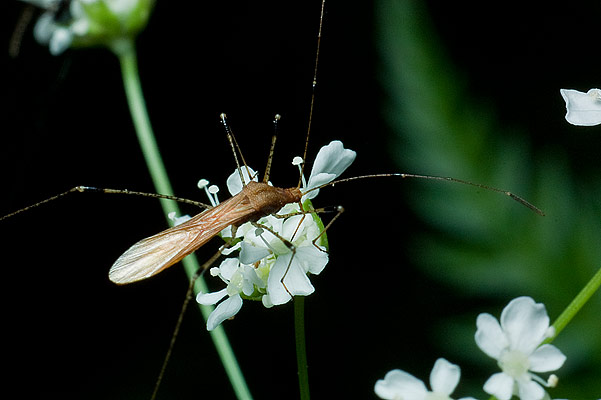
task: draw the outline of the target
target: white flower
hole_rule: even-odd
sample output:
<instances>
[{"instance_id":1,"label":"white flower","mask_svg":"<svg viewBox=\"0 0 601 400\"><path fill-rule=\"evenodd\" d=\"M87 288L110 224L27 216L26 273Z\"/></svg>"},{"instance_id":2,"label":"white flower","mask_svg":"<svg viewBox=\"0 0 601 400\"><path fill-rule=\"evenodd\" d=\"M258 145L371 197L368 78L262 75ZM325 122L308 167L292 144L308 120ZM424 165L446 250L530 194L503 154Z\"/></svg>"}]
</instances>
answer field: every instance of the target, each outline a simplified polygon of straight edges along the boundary
<instances>
[{"instance_id":1,"label":"white flower","mask_svg":"<svg viewBox=\"0 0 601 400\"><path fill-rule=\"evenodd\" d=\"M267 226L284 238L290 241L295 248L295 253L278 238L268 231L260 231L249 225L240 227L245 232L241 247L240 258L241 262L266 264L269 268L269 274L267 282L267 292L262 302L267 306L284 304L292 299L291 295L299 295L306 296L314 292L314 288L309 279L308 274L318 275L322 272L328 261L328 255L324 246L317 243L313 246L313 240L319 236L321 229L313 215L297 215L286 219L269 216L259 220L260 224ZM288 214L300 211L298 204L289 204L280 210L279 214Z\"/></svg>"},{"instance_id":2,"label":"white flower","mask_svg":"<svg viewBox=\"0 0 601 400\"><path fill-rule=\"evenodd\" d=\"M435 363L430 376L430 385L433 391L428 391L424 383L410 374L398 369L390 371L386 374L384 379L377 381L374 388L376 395L383 399L390 400L451 400L450 396L458 384L460 377L460 367L449 362L443 358L439 358ZM470 397L462 400L474 399Z\"/></svg>"},{"instance_id":3,"label":"white flower","mask_svg":"<svg viewBox=\"0 0 601 400\"><path fill-rule=\"evenodd\" d=\"M248 297L252 296L256 289L260 289L265 288L266 284L259 276L258 272L253 266L241 264L237 258L226 258L218 268L211 268L211 275L220 277L227 285L226 288L216 292L208 293L199 293L196 299L198 303L205 305L213 305L220 302L207 320L207 330L211 331L225 320L233 317L241 309L243 301L241 295L243 294ZM219 302L226 297L225 301Z\"/></svg>"},{"instance_id":4,"label":"white flower","mask_svg":"<svg viewBox=\"0 0 601 400\"><path fill-rule=\"evenodd\" d=\"M509 400L514 393L524 400L542 400L546 393L541 384L547 386L544 380L530 372L548 372L556 370L562 366L567 358L555 346L548 344L540 345L544 340L553 335L553 329L549 327L549 318L543 304L537 303L530 297L520 297L511 301L502 312L499 324L496 318L489 314L480 314L477 319L477 331L475 335L476 343L484 353L497 360L502 372L493 374L484 385L484 391L502 400Z\"/></svg>"},{"instance_id":5,"label":"white flower","mask_svg":"<svg viewBox=\"0 0 601 400\"><path fill-rule=\"evenodd\" d=\"M62 10L60 6L61 0L23 0L46 10L38 20L34 28L34 36L39 43L49 46L51 54L58 55L71 46L82 46L105 45L117 52L125 49L125 43L133 38L147 23L154 0L70 0L68 10Z\"/></svg>"},{"instance_id":6,"label":"white flower","mask_svg":"<svg viewBox=\"0 0 601 400\"><path fill-rule=\"evenodd\" d=\"M586 93L580 92L576 90L568 89L561 89L560 92L566 104L567 112L565 118L571 124L579 126L591 126L601 124L601 89L591 89Z\"/></svg>"},{"instance_id":7,"label":"white flower","mask_svg":"<svg viewBox=\"0 0 601 400\"><path fill-rule=\"evenodd\" d=\"M44 45L48 45L51 54L57 55L65 51L71 44L76 34L85 35L88 25L79 3L75 0L69 4L69 13L72 20L69 24L58 23L55 12L59 7L59 1L48 0L50 1L28 1L47 10L39 18L34 28L34 36L39 43Z\"/></svg>"},{"instance_id":8,"label":"white flower","mask_svg":"<svg viewBox=\"0 0 601 400\"><path fill-rule=\"evenodd\" d=\"M226 288L213 293L199 294L196 300L202 304L215 304L223 300L212 313L207 322L207 329L212 330L226 319L231 318L241 309L243 299L261 300L265 307L284 304L297 295L307 296L316 290L309 279L309 274L317 275L321 273L329 260L323 235L314 245L313 242L321 233L323 225L317 215L307 214L300 214L283 219L270 215L259 219L257 223L268 228L293 244L294 251L267 229L258 228L250 222L237 227L236 236L240 240L223 254L228 255L238 252L238 256L226 259L217 269L212 269L212 275L218 276L227 284ZM335 141L319 150L308 184L302 187L303 192L333 180L351 164L355 157L355 152L344 148L341 142ZM233 197L244 188L237 169L227 180L227 187ZM299 204L293 203L283 207L277 214L282 215L300 212ZM255 171L250 168L242 167L244 182L258 179ZM231 228L227 228L221 233L222 237L231 237ZM307 200L302 204L305 210L312 208L311 201ZM205 189L209 182L203 180L201 187ZM310 193L312 199L317 194L316 190ZM217 202L216 197L210 197L212 202Z\"/></svg>"}]
</instances>

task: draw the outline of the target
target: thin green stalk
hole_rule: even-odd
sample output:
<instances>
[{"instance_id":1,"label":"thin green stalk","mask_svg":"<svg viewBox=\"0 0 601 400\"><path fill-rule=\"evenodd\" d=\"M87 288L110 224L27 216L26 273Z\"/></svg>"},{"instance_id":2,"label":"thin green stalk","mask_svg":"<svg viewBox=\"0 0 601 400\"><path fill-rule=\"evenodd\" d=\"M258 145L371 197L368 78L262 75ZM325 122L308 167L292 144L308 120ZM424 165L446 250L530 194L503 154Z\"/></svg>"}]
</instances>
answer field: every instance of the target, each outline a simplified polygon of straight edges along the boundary
<instances>
[{"instance_id":1,"label":"thin green stalk","mask_svg":"<svg viewBox=\"0 0 601 400\"><path fill-rule=\"evenodd\" d=\"M601 267L591 279L572 301L560 315L553 324L555 331L554 336L546 340L544 343L548 343L552 341L565 327L587 302L594 293L598 290L601 285Z\"/></svg>"},{"instance_id":2,"label":"thin green stalk","mask_svg":"<svg viewBox=\"0 0 601 400\"><path fill-rule=\"evenodd\" d=\"M157 193L169 195L174 194L154 136L147 112L138 73L136 49L134 43L120 43L118 48L112 48L119 58L126 95L138 139L142 150ZM224 330L221 325L214 330L210 334L238 399L252 399L251 395ZM190 279L200 268L197 258L192 254L181 261L187 274ZM165 217L171 212L181 215L177 202L160 198ZM207 293L208 289L202 277L196 280L194 291L196 295L200 291ZM198 306L205 320L213 310L213 306L204 306L199 304ZM171 220L167 217L167 223L172 224Z\"/></svg>"},{"instance_id":3,"label":"thin green stalk","mask_svg":"<svg viewBox=\"0 0 601 400\"><path fill-rule=\"evenodd\" d=\"M300 396L301 400L310 400L309 381L306 348L305 337L304 314L304 296L294 296L294 303L295 327L296 350L297 354L297 364L299 380Z\"/></svg>"}]
</instances>

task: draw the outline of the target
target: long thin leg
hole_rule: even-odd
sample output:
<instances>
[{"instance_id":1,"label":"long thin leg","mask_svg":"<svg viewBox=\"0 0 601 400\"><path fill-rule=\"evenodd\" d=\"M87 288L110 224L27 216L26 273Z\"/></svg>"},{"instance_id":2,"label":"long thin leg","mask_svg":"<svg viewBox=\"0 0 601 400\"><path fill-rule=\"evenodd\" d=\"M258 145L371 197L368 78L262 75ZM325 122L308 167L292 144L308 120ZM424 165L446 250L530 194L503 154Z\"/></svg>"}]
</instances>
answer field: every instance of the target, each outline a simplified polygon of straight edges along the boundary
<instances>
[{"instance_id":1,"label":"long thin leg","mask_svg":"<svg viewBox=\"0 0 601 400\"><path fill-rule=\"evenodd\" d=\"M253 222L253 226L266 230L271 233L285 244L291 251L292 255L287 267L280 281L287 293L292 297L294 297L285 284L284 280L290 270L292 262L296 253L296 248L289 239L284 238L279 234L269 227L255 222ZM299 215L303 216L296 229L292 237L294 237L307 214L318 213L322 213L332 211L328 208L323 208L308 210L304 210L301 204L301 210L298 212L281 215L274 214L275 217L280 218L286 218ZM327 253L327 251L320 247L317 242L340 216L345 210L341 205L336 207L337 214L328 223L316 238L312 239L312 244L321 251Z\"/></svg>"},{"instance_id":2,"label":"long thin leg","mask_svg":"<svg viewBox=\"0 0 601 400\"><path fill-rule=\"evenodd\" d=\"M325 234L325 233L334 222L346 210L341 206L334 207L325 207L309 210L302 210L301 206L301 211L285 214L273 214L274 217L279 218L287 218L299 215L303 215L303 217L308 214L316 213L317 214L321 213L336 212L337 214L328 223L316 238L314 238L312 242L314 246L318 248L320 251L327 252L315 243Z\"/></svg>"},{"instance_id":3,"label":"long thin leg","mask_svg":"<svg viewBox=\"0 0 601 400\"><path fill-rule=\"evenodd\" d=\"M319 240L331 226L341 215L345 210L342 206L338 206L337 209L337 213L328 223L316 238L313 239L312 244L319 249L319 250L327 253L327 250L322 249L321 247L316 244L317 240Z\"/></svg>"},{"instance_id":4,"label":"long thin leg","mask_svg":"<svg viewBox=\"0 0 601 400\"><path fill-rule=\"evenodd\" d=\"M254 227L266 230L272 234L284 243L290 250L292 254L290 261L280 281L286 291L292 298L294 297L285 285L284 280L291 266L294 257L296 253L296 248L290 241L286 239L269 227L252 221Z\"/></svg>"},{"instance_id":5,"label":"long thin leg","mask_svg":"<svg viewBox=\"0 0 601 400\"><path fill-rule=\"evenodd\" d=\"M313 214L314 213L318 214L325 213L338 212L340 207L341 206L332 206L328 207L315 208L310 210L304 210L296 211L291 213L283 214L272 214L273 217L280 219L284 219L299 215Z\"/></svg>"},{"instance_id":6,"label":"long thin leg","mask_svg":"<svg viewBox=\"0 0 601 400\"><path fill-rule=\"evenodd\" d=\"M295 252L295 247L290 241L283 237L271 228L265 225L255 222L251 222L251 224L257 228L265 230L269 232L279 239L281 241L293 252Z\"/></svg>"},{"instance_id":7,"label":"long thin leg","mask_svg":"<svg viewBox=\"0 0 601 400\"><path fill-rule=\"evenodd\" d=\"M151 398L151 400L155 399L166 370L166 368L171 357L173 349L187 309L189 303L193 296L194 285L197 279L204 274L204 273L222 254L225 249L229 247L230 243L229 242L224 245L206 262L198 270L191 279L186 294L180 313L173 332L171 340L157 379L155 385Z\"/></svg>"},{"instance_id":8,"label":"long thin leg","mask_svg":"<svg viewBox=\"0 0 601 400\"><path fill-rule=\"evenodd\" d=\"M175 196L152 193L133 191L125 189L120 189L100 188L85 186L78 186L68 190L26 207L20 209L6 215L0 217L0 221L14 216L21 213L66 196L72 193L96 192L111 194L121 194L134 195L153 198L166 199L177 201L177 202L189 204L208 209L213 207L204 203L179 197Z\"/></svg>"},{"instance_id":9,"label":"long thin leg","mask_svg":"<svg viewBox=\"0 0 601 400\"><path fill-rule=\"evenodd\" d=\"M274 133L272 137L272 140L268 158L267 164L264 175L263 180L264 183L268 183L272 164L274 154L275 146L277 139L279 131L279 122L281 117L278 113L274 117Z\"/></svg>"},{"instance_id":10,"label":"long thin leg","mask_svg":"<svg viewBox=\"0 0 601 400\"><path fill-rule=\"evenodd\" d=\"M220 116L221 122L224 127L229 142L232 149L235 161L242 184L242 186L246 186L245 180L242 172L241 165L238 160L238 153L239 153L243 164L246 170L250 180L254 178L251 176L249 168L244 158L241 150L236 140L232 130L227 121L227 117L225 113L222 113Z\"/></svg>"}]
</instances>

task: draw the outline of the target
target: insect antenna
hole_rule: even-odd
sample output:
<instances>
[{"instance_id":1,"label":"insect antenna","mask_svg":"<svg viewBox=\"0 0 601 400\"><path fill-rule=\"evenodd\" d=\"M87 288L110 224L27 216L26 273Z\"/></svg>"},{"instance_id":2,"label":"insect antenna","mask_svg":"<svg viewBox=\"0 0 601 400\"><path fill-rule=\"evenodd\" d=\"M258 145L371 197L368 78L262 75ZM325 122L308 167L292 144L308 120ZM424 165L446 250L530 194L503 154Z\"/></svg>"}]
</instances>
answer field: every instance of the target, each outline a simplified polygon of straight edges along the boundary
<instances>
[{"instance_id":1,"label":"insect antenna","mask_svg":"<svg viewBox=\"0 0 601 400\"><path fill-rule=\"evenodd\" d=\"M269 179L274 153L275 146L278 134L279 134L279 123L281 116L277 113L274 117L274 133L272 137L272 140L266 167L263 179L263 183L267 183Z\"/></svg>"},{"instance_id":2,"label":"insect antenna","mask_svg":"<svg viewBox=\"0 0 601 400\"><path fill-rule=\"evenodd\" d=\"M442 181L453 182L476 187L490 191L500 193L505 195L541 216L545 216L545 213L537 207L523 198L509 191L486 185L456 178L450 177L400 173L389 173L385 174L372 174L340 179L332 182L326 183L317 187L310 189L303 193L304 194L329 186L334 186L335 184L368 178L389 177L397 176L403 178L409 178L424 179Z\"/></svg>"},{"instance_id":3,"label":"insect antenna","mask_svg":"<svg viewBox=\"0 0 601 400\"><path fill-rule=\"evenodd\" d=\"M313 77L312 86L312 90L309 113L307 131L305 142L303 157L303 162L301 166L301 172L299 180L298 187L301 187L305 164L304 160L306 160L313 115L314 106L315 100L315 95L317 83L317 76L322 33L324 12L325 8L325 0L322 0L318 32Z\"/></svg>"},{"instance_id":4,"label":"insect antenna","mask_svg":"<svg viewBox=\"0 0 601 400\"><path fill-rule=\"evenodd\" d=\"M246 170L250 180L254 178L251 176L249 168L243 156L243 154L236 140L232 130L227 121L227 117L225 113L221 113L220 118L221 122L226 132L228 140L230 144L241 180L243 186L246 186L246 182L244 178L241 166L238 159L238 153Z\"/></svg>"}]
</instances>

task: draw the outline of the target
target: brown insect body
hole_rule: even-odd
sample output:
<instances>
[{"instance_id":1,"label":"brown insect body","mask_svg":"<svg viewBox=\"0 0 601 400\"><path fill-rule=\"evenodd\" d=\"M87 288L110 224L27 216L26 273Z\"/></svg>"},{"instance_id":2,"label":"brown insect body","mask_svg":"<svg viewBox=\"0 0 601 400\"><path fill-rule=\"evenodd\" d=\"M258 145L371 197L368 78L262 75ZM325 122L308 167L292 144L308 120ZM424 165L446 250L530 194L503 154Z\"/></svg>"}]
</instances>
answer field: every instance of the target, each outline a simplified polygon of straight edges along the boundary
<instances>
[{"instance_id":1,"label":"brown insect body","mask_svg":"<svg viewBox=\"0 0 601 400\"><path fill-rule=\"evenodd\" d=\"M203 245L228 226L233 225L237 226L246 222L255 221L262 217L276 212L287 204L301 201L302 193L298 187L285 189L271 186L266 183L251 181L244 186L241 192L216 206L206 210L183 223L137 242L118 258L109 271L109 279L118 284L125 284L135 282L152 276L173 265Z\"/></svg>"}]
</instances>

